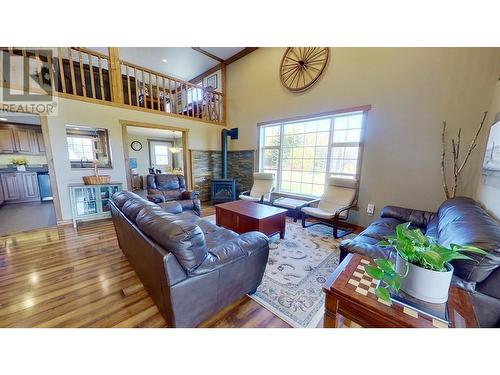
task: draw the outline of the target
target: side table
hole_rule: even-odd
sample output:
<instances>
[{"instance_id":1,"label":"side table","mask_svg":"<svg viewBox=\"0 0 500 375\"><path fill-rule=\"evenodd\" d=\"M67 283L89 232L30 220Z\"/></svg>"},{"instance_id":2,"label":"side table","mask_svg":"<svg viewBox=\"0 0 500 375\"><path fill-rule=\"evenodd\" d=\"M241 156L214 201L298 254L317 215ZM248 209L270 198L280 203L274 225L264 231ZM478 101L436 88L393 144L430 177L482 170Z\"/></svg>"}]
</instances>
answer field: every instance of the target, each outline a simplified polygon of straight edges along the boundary
<instances>
[{"instance_id":1,"label":"side table","mask_svg":"<svg viewBox=\"0 0 500 375\"><path fill-rule=\"evenodd\" d=\"M449 328L446 324L410 308L394 303L390 304L376 297L375 292L377 281L368 276L364 270L364 264L374 264L373 259L356 254L349 254L337 268L328 278L323 288L326 295L325 304L324 328L335 328L347 326L381 328ZM459 287L451 285L447 304L450 327L479 327L468 293Z\"/></svg>"}]
</instances>

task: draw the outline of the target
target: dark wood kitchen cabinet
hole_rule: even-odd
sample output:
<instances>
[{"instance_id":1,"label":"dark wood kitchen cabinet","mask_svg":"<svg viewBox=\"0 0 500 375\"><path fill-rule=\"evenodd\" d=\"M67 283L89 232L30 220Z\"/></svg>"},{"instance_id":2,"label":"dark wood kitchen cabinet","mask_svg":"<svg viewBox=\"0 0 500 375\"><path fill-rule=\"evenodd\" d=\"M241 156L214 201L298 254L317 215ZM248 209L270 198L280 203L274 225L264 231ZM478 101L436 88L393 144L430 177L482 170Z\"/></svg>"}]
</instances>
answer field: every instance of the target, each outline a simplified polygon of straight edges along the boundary
<instances>
[{"instance_id":1,"label":"dark wood kitchen cabinet","mask_svg":"<svg viewBox=\"0 0 500 375\"><path fill-rule=\"evenodd\" d=\"M37 154L45 154L46 149L45 146L42 132L40 126L23 126L6 124L8 125L0 125L0 153L9 154L26 154L30 155Z\"/></svg>"},{"instance_id":2,"label":"dark wood kitchen cabinet","mask_svg":"<svg viewBox=\"0 0 500 375\"><path fill-rule=\"evenodd\" d=\"M40 196L37 173L35 172L9 172L0 174L1 184L5 201L5 203L20 203L40 200Z\"/></svg>"}]
</instances>

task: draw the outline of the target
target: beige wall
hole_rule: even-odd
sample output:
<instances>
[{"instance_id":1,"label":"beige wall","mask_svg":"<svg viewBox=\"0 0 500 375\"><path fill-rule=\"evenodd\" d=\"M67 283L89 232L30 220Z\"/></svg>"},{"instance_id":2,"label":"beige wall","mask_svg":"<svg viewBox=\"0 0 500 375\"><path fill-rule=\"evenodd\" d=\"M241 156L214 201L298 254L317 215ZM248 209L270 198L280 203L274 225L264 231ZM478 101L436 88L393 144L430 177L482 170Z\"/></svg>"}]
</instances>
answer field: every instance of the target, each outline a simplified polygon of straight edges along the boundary
<instances>
[{"instance_id":1,"label":"beige wall","mask_svg":"<svg viewBox=\"0 0 500 375\"><path fill-rule=\"evenodd\" d=\"M26 158L27 162L28 162L28 166L33 165L42 165L47 164L47 159L45 155L35 155L5 154L1 154L0 157L0 165L8 165L12 163L12 159Z\"/></svg>"},{"instance_id":2,"label":"beige wall","mask_svg":"<svg viewBox=\"0 0 500 375\"><path fill-rule=\"evenodd\" d=\"M353 220L364 226L374 219L364 213L369 202L376 204L376 217L384 205L391 204L434 211L444 199L439 165L441 144L440 139L442 120L447 120L450 134L455 134L458 128L463 127L463 141L470 139L483 112L489 109L500 65L500 49L464 48L332 48L330 62L322 78L308 91L298 94L290 93L281 86L277 70L285 48L261 48L227 67L228 126L240 128L240 140L230 141L232 150L257 149L257 123L259 122L370 104L372 108L367 117L365 137L366 142L362 168L360 195L360 210ZM479 175L482 156L476 151L463 175L460 194L472 195Z\"/></svg>"},{"instance_id":3,"label":"beige wall","mask_svg":"<svg viewBox=\"0 0 500 375\"><path fill-rule=\"evenodd\" d=\"M481 202L493 216L500 220L500 197L499 190L487 185L481 184L481 178L479 176L475 198ZM480 139L478 142L479 146L477 149L478 154L483 158L485 151L490 128L494 121L496 114L500 112L500 81L498 81L495 90L492 102L486 123L487 124L486 128L482 131Z\"/></svg>"},{"instance_id":4,"label":"beige wall","mask_svg":"<svg viewBox=\"0 0 500 375\"><path fill-rule=\"evenodd\" d=\"M113 181L122 182L126 189L126 169L123 150L122 129L119 120L125 120L150 123L189 129L189 149L213 149L218 147L220 131L220 126L133 110L119 108L107 105L100 105L87 103L76 100L63 99L59 98L58 116L47 117L50 138L62 212L63 220L71 220L71 210L69 196L68 184L82 181L81 176L91 174L92 170L71 170L67 149L65 125L77 125L104 128L108 129L113 166L112 170L102 170L100 174L110 174Z\"/></svg>"}]
</instances>

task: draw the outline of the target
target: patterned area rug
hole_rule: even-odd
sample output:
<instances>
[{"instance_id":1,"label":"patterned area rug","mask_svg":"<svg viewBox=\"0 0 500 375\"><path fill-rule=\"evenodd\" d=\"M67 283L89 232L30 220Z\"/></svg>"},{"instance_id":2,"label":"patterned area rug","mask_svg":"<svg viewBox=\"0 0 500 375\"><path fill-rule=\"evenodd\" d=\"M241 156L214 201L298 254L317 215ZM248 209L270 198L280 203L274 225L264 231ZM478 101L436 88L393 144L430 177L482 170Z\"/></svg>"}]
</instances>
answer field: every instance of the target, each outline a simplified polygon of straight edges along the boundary
<instances>
[{"instance_id":1,"label":"patterned area rug","mask_svg":"<svg viewBox=\"0 0 500 375\"><path fill-rule=\"evenodd\" d=\"M268 263L262 282L256 293L250 296L254 300L294 327L312 328L317 326L324 313L324 295L322 288L327 278L338 265L340 240L334 240L331 228L319 225L303 229L300 222L294 223L291 218L287 218L287 223L285 239L281 240L277 235L270 238L270 251ZM205 218L215 223L215 214Z\"/></svg>"}]
</instances>

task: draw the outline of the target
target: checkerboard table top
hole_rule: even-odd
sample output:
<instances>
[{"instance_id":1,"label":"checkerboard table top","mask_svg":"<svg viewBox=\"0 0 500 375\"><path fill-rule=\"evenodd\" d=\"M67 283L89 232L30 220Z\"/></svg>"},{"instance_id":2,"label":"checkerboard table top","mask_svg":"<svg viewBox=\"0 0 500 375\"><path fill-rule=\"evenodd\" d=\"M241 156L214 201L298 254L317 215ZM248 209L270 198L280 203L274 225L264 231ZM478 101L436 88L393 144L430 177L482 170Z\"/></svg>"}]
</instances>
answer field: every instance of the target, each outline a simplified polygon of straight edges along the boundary
<instances>
[{"instance_id":1,"label":"checkerboard table top","mask_svg":"<svg viewBox=\"0 0 500 375\"><path fill-rule=\"evenodd\" d=\"M402 326L413 327L430 327L447 328L448 325L438 320L421 313L413 309L394 302L392 304L378 298L375 293L378 281L369 276L365 270L365 265L374 263L372 259L356 254L352 254L349 260L346 258L347 263L331 285L330 290L349 301L355 303L372 312L393 320ZM453 310L453 300L451 303L453 312L452 320L463 319L460 314ZM456 294L458 292L452 287L452 292Z\"/></svg>"}]
</instances>

